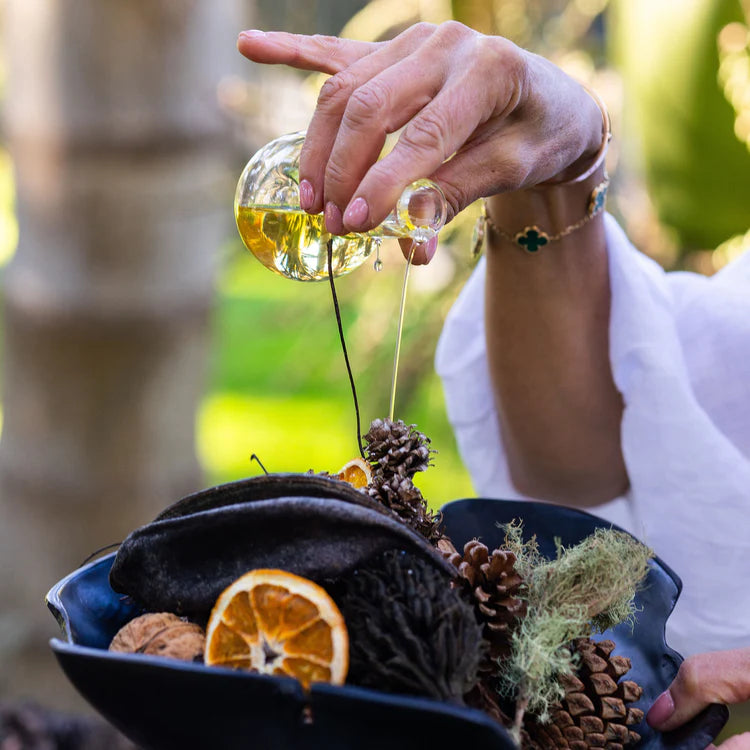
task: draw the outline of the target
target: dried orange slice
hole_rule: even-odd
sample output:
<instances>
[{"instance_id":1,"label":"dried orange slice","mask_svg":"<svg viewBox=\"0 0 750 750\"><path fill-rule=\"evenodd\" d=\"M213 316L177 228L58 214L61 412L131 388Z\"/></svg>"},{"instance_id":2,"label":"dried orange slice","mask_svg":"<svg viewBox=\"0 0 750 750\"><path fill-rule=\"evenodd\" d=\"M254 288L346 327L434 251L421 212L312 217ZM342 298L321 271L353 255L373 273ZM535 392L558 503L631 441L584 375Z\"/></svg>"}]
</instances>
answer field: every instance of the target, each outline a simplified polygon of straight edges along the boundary
<instances>
[{"instance_id":1,"label":"dried orange slice","mask_svg":"<svg viewBox=\"0 0 750 750\"><path fill-rule=\"evenodd\" d=\"M369 485L372 480L372 471L370 465L363 459L358 457L349 462L334 476L339 479L347 482L356 488L361 489Z\"/></svg>"},{"instance_id":2,"label":"dried orange slice","mask_svg":"<svg viewBox=\"0 0 750 750\"><path fill-rule=\"evenodd\" d=\"M244 575L230 585L219 597L211 613L207 627L204 659L206 664L254 671L266 674L295 677L307 689L312 682L326 682L338 685L343 684L348 670L348 635L342 615L326 591L312 581L281 570L258 569Z\"/></svg>"}]
</instances>

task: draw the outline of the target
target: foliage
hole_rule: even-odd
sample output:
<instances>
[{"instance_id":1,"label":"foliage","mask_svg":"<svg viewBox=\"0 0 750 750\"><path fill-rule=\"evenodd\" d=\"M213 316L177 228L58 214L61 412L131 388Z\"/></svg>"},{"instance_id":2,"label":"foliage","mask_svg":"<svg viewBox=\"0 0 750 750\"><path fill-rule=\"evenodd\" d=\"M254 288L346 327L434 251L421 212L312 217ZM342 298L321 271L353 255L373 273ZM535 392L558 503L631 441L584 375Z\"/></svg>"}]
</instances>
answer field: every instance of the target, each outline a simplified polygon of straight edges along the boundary
<instances>
[{"instance_id":1,"label":"foliage","mask_svg":"<svg viewBox=\"0 0 750 750\"><path fill-rule=\"evenodd\" d=\"M626 102L626 131L639 134L644 169L650 193L662 220L675 231L678 246L684 250L713 247L734 235L743 234L748 228L750 150L745 142L750 114L742 116L741 106L750 97L748 14L750 3L743 8L739 0L701 0L689 3L677 2L655 3L650 0L618 0L613 6L614 53L628 96Z\"/></svg>"},{"instance_id":2,"label":"foliage","mask_svg":"<svg viewBox=\"0 0 750 750\"><path fill-rule=\"evenodd\" d=\"M249 460L255 452L269 471L335 470L357 454L354 410L327 284L294 282L270 274L233 240L221 281L215 319L216 330L210 393L203 404L199 418L198 448L212 481L224 481L257 473L261 470ZM446 291L420 289L440 267L413 268L407 304L406 328L395 415L427 431L439 452L433 466L416 480L432 508L455 498L473 494L466 470L462 467L445 413L440 385L431 360L447 304ZM383 253L384 271L375 274L371 260L350 275L337 280L345 333L357 385L364 431L373 418L387 416L397 313L404 263L396 244ZM456 273L466 276L468 267Z\"/></svg>"},{"instance_id":3,"label":"foliage","mask_svg":"<svg viewBox=\"0 0 750 750\"><path fill-rule=\"evenodd\" d=\"M468 0L372 0L347 23L340 34L346 37L378 40L390 38L413 23L423 21L437 24L449 20L454 19L485 33L501 34L526 48L551 56L562 50L590 46L592 26L608 4L607 0Z\"/></svg>"}]
</instances>

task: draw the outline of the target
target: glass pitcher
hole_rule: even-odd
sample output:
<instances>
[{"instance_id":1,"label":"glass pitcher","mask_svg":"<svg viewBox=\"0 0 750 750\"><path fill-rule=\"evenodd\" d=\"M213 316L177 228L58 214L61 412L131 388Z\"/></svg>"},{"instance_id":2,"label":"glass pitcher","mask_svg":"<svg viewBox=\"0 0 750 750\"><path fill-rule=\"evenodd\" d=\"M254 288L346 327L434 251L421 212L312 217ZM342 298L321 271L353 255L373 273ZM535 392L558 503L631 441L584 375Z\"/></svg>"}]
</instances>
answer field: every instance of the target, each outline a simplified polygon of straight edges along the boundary
<instances>
[{"instance_id":1,"label":"glass pitcher","mask_svg":"<svg viewBox=\"0 0 750 750\"><path fill-rule=\"evenodd\" d=\"M277 138L259 150L247 163L238 182L234 205L237 228L246 248L265 266L276 273L295 280L314 281L328 278L327 241L333 239L332 268L334 276L344 275L359 267L382 242L383 237L410 237L420 243L431 239L445 224L448 204L439 186L427 179L417 180L405 189L393 211L377 228L364 233L351 233L344 236L331 235L326 232L323 214L311 215L301 209L299 199L299 157L306 133L298 132Z\"/></svg>"}]
</instances>

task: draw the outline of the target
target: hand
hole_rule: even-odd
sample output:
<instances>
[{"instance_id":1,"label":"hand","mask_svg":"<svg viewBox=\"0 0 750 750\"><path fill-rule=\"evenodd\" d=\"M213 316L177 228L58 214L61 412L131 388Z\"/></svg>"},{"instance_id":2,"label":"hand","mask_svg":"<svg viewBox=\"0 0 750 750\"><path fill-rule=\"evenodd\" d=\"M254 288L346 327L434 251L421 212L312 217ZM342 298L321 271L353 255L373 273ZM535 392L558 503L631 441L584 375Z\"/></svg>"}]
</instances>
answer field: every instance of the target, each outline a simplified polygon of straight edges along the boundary
<instances>
[{"instance_id":1,"label":"hand","mask_svg":"<svg viewBox=\"0 0 750 750\"><path fill-rule=\"evenodd\" d=\"M372 43L327 37L255 31L241 33L237 47L248 58L259 63L276 63L332 74L322 87L300 159L301 207L314 214L325 210L327 228L335 234L372 229L385 218L406 186L414 180L428 175L442 187L449 204L449 219L479 197L532 186L559 175L573 174L598 151L602 136L601 113L582 87L555 66L500 37L485 36L453 21L441 25L417 24L388 42ZM378 161L387 134L404 128L390 154Z\"/></svg>"},{"instance_id":2,"label":"hand","mask_svg":"<svg viewBox=\"0 0 750 750\"><path fill-rule=\"evenodd\" d=\"M673 683L655 702L646 716L648 724L661 731L668 731L676 728L687 722L711 703L735 704L750 700L750 648L704 653L689 657L681 665ZM750 732L729 738L721 746L721 750L748 750L750 746Z\"/></svg>"}]
</instances>

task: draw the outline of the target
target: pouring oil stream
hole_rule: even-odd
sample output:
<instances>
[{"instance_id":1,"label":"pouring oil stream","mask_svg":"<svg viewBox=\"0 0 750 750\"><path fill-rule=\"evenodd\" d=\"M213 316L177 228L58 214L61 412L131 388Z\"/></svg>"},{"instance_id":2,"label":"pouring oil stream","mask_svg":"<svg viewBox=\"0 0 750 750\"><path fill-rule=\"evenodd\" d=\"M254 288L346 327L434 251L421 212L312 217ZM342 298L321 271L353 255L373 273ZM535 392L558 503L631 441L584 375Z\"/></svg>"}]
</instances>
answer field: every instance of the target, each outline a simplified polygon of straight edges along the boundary
<instances>
[{"instance_id":1,"label":"pouring oil stream","mask_svg":"<svg viewBox=\"0 0 750 750\"><path fill-rule=\"evenodd\" d=\"M395 402L398 372L405 311L405 306L408 283L413 256L417 245L416 241L412 241L405 269L400 304L396 343L393 366L390 398L389 417L392 422L394 418Z\"/></svg>"}]
</instances>

